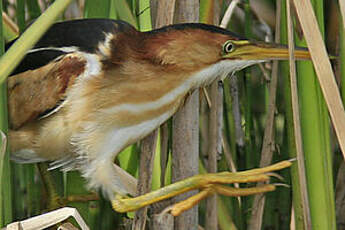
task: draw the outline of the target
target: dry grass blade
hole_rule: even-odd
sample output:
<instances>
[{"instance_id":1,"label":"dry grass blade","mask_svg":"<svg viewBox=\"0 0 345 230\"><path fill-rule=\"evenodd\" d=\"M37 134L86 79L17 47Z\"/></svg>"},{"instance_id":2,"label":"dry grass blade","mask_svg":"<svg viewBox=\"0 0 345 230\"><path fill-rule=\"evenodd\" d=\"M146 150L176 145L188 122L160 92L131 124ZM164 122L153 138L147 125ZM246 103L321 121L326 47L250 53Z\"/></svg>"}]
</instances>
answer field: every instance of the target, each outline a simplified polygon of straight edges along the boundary
<instances>
[{"instance_id":1,"label":"dry grass blade","mask_svg":"<svg viewBox=\"0 0 345 230\"><path fill-rule=\"evenodd\" d=\"M339 91L336 83L334 74L324 44L312 6L310 1L306 0L294 0L295 8L310 51L315 70L330 114L338 140L340 146L345 159L345 114Z\"/></svg>"},{"instance_id":2,"label":"dry grass blade","mask_svg":"<svg viewBox=\"0 0 345 230\"><path fill-rule=\"evenodd\" d=\"M208 107L211 108L212 107L212 103L208 92L206 88L204 87L202 88L203 92L204 96L205 96Z\"/></svg>"},{"instance_id":3,"label":"dry grass blade","mask_svg":"<svg viewBox=\"0 0 345 230\"><path fill-rule=\"evenodd\" d=\"M309 209L307 189L306 184L307 186L305 175L304 155L303 151L302 142L300 121L298 100L296 72L296 68L294 55L294 49L293 32L291 14L290 0L287 0L287 14L288 40L289 54L290 76L291 89L292 101L292 107L294 128L297 159L300 185L301 187L301 195L303 203L304 225L305 229L311 229L310 211Z\"/></svg>"},{"instance_id":4,"label":"dry grass blade","mask_svg":"<svg viewBox=\"0 0 345 230\"><path fill-rule=\"evenodd\" d=\"M290 230L296 230L295 219L295 214L294 207L292 204L291 211L291 213L290 217L291 215L290 226Z\"/></svg>"},{"instance_id":5,"label":"dry grass blade","mask_svg":"<svg viewBox=\"0 0 345 230\"><path fill-rule=\"evenodd\" d=\"M18 27L5 12L2 12L3 23L7 25L10 30L15 34L19 34L19 29Z\"/></svg>"},{"instance_id":6,"label":"dry grass blade","mask_svg":"<svg viewBox=\"0 0 345 230\"><path fill-rule=\"evenodd\" d=\"M225 28L226 28L231 18L231 17L233 14L235 8L240 1L241 0L233 0L229 5L224 15L220 24L220 27Z\"/></svg>"},{"instance_id":7,"label":"dry grass blade","mask_svg":"<svg viewBox=\"0 0 345 230\"><path fill-rule=\"evenodd\" d=\"M75 208L66 207L51 212L30 218L26 220L15 222L8 225L6 229L21 230L31 230L44 229L54 225L63 221L69 218L69 217L73 217L75 220L79 225L82 230L89 230L89 228L84 221L78 212Z\"/></svg>"}]
</instances>

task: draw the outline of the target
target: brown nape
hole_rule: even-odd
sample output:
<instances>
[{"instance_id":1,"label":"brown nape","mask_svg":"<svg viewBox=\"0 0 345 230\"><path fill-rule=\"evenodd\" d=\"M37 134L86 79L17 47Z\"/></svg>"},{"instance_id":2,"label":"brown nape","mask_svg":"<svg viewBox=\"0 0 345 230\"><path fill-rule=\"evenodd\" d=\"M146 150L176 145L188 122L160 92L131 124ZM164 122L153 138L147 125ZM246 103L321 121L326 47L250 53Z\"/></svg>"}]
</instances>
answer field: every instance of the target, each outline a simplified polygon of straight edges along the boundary
<instances>
[{"instance_id":1,"label":"brown nape","mask_svg":"<svg viewBox=\"0 0 345 230\"><path fill-rule=\"evenodd\" d=\"M138 48L143 40L143 34L131 27L130 27L125 30L119 33L114 34L110 42L110 51L111 57L106 57L102 61L104 71L117 66L120 65L125 61L132 57L134 57L143 50Z\"/></svg>"},{"instance_id":2,"label":"brown nape","mask_svg":"<svg viewBox=\"0 0 345 230\"><path fill-rule=\"evenodd\" d=\"M145 45L145 49L147 52L144 57L152 60L156 63L165 66L169 65L181 70L182 71L195 71L208 65L215 63L221 59L221 52L222 46L225 41L230 39L229 35L211 32L206 30L197 29L176 30L173 29L157 33L147 34Z\"/></svg>"},{"instance_id":3,"label":"brown nape","mask_svg":"<svg viewBox=\"0 0 345 230\"><path fill-rule=\"evenodd\" d=\"M174 30L173 28L168 30L164 30L160 32L152 33L143 33L133 30L126 31L119 34L114 37L111 43L111 62L103 61L105 69L113 68L131 59L137 62L139 67L140 62L144 62L163 67L165 71L187 71L189 72L196 71L208 65L215 63L221 59L221 51L223 43L228 40L234 38L229 35L209 31L200 29Z\"/></svg>"}]
</instances>

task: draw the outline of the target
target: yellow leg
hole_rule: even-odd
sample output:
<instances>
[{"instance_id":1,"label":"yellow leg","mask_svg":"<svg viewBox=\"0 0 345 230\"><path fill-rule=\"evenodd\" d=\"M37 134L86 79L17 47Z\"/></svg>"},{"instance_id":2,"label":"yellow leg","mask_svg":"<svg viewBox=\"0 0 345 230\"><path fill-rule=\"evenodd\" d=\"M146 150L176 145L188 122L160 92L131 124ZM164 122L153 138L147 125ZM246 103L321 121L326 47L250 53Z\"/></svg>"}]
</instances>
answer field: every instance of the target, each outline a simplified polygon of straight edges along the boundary
<instances>
[{"instance_id":1,"label":"yellow leg","mask_svg":"<svg viewBox=\"0 0 345 230\"><path fill-rule=\"evenodd\" d=\"M275 185L267 185L259 187L249 188L234 188L221 185L222 184L257 182L268 181L270 176L268 173L288 167L291 165L291 161L283 161L276 164L263 168L254 169L235 173L227 172L213 173L197 175L175 183L164 187L155 191L133 198L124 197L117 194L115 198L112 202L113 209L118 212L124 212L133 211L156 202L184 193L191 190L200 189L199 193L187 199L176 204L172 207L171 212L174 215L178 215L182 212L192 207L200 201L210 195L216 193L222 194L228 196L243 196L270 191L275 189Z\"/></svg>"}]
</instances>

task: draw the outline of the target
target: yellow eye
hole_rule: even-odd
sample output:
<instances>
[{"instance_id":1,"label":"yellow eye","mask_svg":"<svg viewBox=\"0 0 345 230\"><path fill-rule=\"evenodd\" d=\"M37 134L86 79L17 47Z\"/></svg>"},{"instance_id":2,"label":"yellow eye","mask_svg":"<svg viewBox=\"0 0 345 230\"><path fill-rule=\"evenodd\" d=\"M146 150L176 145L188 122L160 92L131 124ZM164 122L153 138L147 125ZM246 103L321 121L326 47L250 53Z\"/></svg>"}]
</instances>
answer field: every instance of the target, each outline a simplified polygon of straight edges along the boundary
<instances>
[{"instance_id":1,"label":"yellow eye","mask_svg":"<svg viewBox=\"0 0 345 230\"><path fill-rule=\"evenodd\" d=\"M228 40L230 41L226 41L223 46L223 53L226 54L231 52L234 51L235 47L235 46L232 41Z\"/></svg>"}]
</instances>

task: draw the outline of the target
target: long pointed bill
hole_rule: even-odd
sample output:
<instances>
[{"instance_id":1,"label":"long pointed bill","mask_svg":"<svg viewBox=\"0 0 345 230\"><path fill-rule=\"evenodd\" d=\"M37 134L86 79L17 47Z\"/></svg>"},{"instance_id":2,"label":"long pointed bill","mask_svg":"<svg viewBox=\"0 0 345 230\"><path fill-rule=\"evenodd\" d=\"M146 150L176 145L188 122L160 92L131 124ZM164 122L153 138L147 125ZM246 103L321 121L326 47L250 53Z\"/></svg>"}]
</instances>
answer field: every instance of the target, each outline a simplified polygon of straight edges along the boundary
<instances>
[{"instance_id":1,"label":"long pointed bill","mask_svg":"<svg viewBox=\"0 0 345 230\"><path fill-rule=\"evenodd\" d=\"M224 59L245 60L287 60L289 57L288 47L283 45L275 44L259 43L247 41L232 41L233 46L232 51L222 55ZM296 48L294 53L297 60L303 60L310 59L310 54L307 48Z\"/></svg>"}]
</instances>

